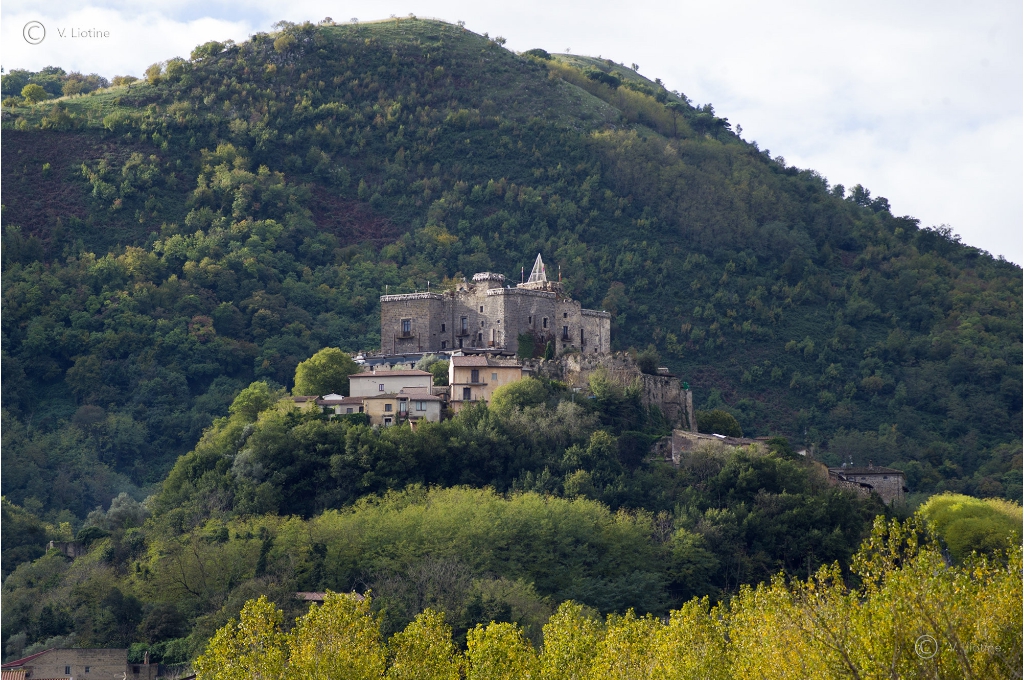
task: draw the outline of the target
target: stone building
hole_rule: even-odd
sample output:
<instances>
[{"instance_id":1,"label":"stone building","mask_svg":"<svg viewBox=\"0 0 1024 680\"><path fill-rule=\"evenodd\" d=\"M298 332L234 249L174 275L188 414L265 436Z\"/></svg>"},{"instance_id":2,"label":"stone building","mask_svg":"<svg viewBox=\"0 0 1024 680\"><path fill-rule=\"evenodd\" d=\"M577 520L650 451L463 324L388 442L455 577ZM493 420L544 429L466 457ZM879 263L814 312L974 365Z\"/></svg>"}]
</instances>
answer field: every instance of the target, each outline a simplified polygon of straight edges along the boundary
<instances>
[{"instance_id":1,"label":"stone building","mask_svg":"<svg viewBox=\"0 0 1024 680\"><path fill-rule=\"evenodd\" d=\"M67 678L71 679L84 678L96 680L123 680L127 677L139 680L153 680L158 676L159 665L146 662L142 664L129 664L127 658L127 649L51 649L3 664L2 668L5 674L14 677L20 672L25 680L52 678Z\"/></svg>"},{"instance_id":2,"label":"stone building","mask_svg":"<svg viewBox=\"0 0 1024 680\"><path fill-rule=\"evenodd\" d=\"M828 468L829 481L838 486L851 489L866 494L873 492L877 493L887 505L903 501L908 490L906 486L905 475L901 470L870 465L866 467L832 467Z\"/></svg>"},{"instance_id":3,"label":"stone building","mask_svg":"<svg viewBox=\"0 0 1024 680\"><path fill-rule=\"evenodd\" d=\"M529 280L516 286L507 285L503 275L489 272L478 273L452 291L441 293L424 292L381 296L381 352L389 355L419 352L438 352L474 348L500 350L506 353L517 353L519 335L532 335L539 348L552 341L557 351L574 348L586 354L610 352L610 316L608 312L583 309L580 303L564 295L560 281L548 281L542 259L539 254Z\"/></svg>"}]
</instances>

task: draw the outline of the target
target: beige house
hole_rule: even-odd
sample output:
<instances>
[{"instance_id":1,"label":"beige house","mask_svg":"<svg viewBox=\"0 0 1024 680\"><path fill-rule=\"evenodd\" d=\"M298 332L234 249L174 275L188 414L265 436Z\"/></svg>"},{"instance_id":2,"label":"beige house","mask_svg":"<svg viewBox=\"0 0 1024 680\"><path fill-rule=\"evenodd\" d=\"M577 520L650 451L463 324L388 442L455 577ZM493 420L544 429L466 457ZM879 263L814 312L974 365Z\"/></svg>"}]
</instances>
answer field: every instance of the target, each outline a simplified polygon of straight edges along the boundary
<instances>
[{"instance_id":1,"label":"beige house","mask_svg":"<svg viewBox=\"0 0 1024 680\"><path fill-rule=\"evenodd\" d=\"M396 394L405 388L425 388L428 392L433 384L433 377L430 372L418 370L381 370L353 374L349 377L351 397L373 397L389 394Z\"/></svg>"},{"instance_id":2,"label":"beige house","mask_svg":"<svg viewBox=\"0 0 1024 680\"><path fill-rule=\"evenodd\" d=\"M420 422L439 422L441 415L441 407L442 397L431 394L429 387L405 389L393 394L381 394L361 398L365 412L369 417L371 426L389 426L405 422L414 427Z\"/></svg>"},{"instance_id":3,"label":"beige house","mask_svg":"<svg viewBox=\"0 0 1024 680\"><path fill-rule=\"evenodd\" d=\"M450 388L449 409L456 414L461 408L474 402L488 403L494 390L504 385L520 380L522 376L522 366L514 362L506 362L482 355L452 355L449 365L449 384Z\"/></svg>"}]
</instances>

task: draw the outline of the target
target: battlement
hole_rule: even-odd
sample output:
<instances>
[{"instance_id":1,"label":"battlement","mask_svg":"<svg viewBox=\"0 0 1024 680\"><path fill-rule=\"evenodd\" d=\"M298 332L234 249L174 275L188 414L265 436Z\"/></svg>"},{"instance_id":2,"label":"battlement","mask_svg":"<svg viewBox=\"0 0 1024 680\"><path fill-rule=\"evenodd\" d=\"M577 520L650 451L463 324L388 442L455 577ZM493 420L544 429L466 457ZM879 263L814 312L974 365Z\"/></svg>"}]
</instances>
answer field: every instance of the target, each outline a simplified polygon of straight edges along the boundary
<instances>
[{"instance_id":1,"label":"battlement","mask_svg":"<svg viewBox=\"0 0 1024 680\"><path fill-rule=\"evenodd\" d=\"M416 300L443 300L443 294L424 292L415 293L386 295L379 296L382 303L387 302L392 302Z\"/></svg>"}]
</instances>

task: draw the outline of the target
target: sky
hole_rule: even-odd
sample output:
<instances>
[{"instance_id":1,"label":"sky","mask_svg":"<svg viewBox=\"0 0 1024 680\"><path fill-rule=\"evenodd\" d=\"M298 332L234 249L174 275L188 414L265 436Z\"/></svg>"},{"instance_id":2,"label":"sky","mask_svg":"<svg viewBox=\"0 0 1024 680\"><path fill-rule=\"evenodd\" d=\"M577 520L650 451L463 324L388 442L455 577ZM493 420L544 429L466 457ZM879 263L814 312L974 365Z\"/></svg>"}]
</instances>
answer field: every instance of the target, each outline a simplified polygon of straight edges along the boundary
<instances>
[{"instance_id":1,"label":"sky","mask_svg":"<svg viewBox=\"0 0 1024 680\"><path fill-rule=\"evenodd\" d=\"M465 21L469 30L507 38L506 48L519 51L535 48L597 56L640 66L640 73L688 96L695 105L712 104L717 114L742 127L742 136L796 167L816 169L833 184L860 185L889 200L894 214L918 217L923 226L949 225L965 242L1022 265L1024 259L1024 4L1017 0L864 0L844 3L803 0L636 1L632 2L537 0L497 3L462 0L379 0L375 2L172 0L76 0L4 0L0 6L0 62L5 70L53 65L99 75L141 74L151 63L189 54L194 46L213 39L242 41L255 32L270 31L274 21L369 20L408 15ZM22 33L30 20L44 24L47 37L33 46Z\"/></svg>"}]
</instances>

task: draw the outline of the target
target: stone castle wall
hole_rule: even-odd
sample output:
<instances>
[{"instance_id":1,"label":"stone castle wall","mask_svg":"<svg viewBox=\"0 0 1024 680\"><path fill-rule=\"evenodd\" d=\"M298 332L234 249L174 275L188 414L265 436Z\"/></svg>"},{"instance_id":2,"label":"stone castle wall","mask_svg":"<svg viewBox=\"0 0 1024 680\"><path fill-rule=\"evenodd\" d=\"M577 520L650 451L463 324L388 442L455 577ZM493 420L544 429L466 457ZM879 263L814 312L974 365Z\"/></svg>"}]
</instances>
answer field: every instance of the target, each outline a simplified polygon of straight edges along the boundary
<instances>
[{"instance_id":1,"label":"stone castle wall","mask_svg":"<svg viewBox=\"0 0 1024 680\"><path fill-rule=\"evenodd\" d=\"M590 377L595 371L604 369L611 379L624 386L639 382L641 402L647 407L658 406L671 425L689 427L689 413L687 405L686 393L677 377L669 375L651 375L642 373L634 358L624 351L611 354L572 354L550 361L535 360L527 363L524 368L538 375L564 381L572 388L587 388Z\"/></svg>"},{"instance_id":2,"label":"stone castle wall","mask_svg":"<svg viewBox=\"0 0 1024 680\"><path fill-rule=\"evenodd\" d=\"M474 276L474 281L460 284L457 289L443 293L419 293L381 296L381 351L386 354L445 351L466 348L499 349L509 353L517 352L519 335L530 333L541 346L553 341L558 352L574 347L586 353L600 354L610 351L610 313L582 309L580 303L562 295L560 284L549 282L512 287L503 285L503 276L485 273ZM409 320L408 332L403 327L403 320Z\"/></svg>"}]
</instances>

